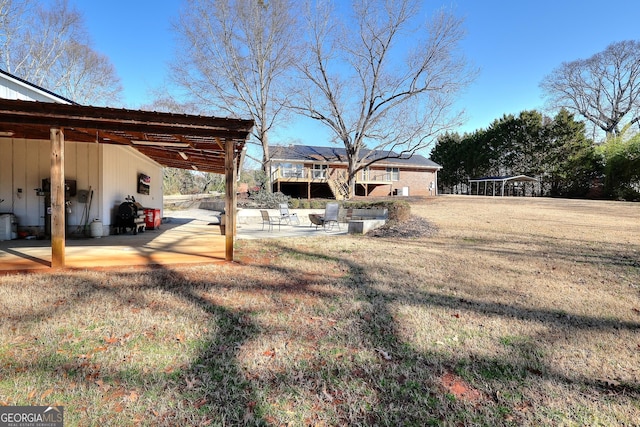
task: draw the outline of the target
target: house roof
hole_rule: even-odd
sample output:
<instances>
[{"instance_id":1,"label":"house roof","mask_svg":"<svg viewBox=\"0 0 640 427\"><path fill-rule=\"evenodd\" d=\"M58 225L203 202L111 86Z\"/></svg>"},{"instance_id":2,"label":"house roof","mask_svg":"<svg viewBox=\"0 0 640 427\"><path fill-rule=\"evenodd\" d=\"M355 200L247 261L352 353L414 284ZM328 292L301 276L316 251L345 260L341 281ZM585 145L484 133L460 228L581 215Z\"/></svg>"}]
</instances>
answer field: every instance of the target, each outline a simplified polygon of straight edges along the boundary
<instances>
[{"instance_id":1,"label":"house roof","mask_svg":"<svg viewBox=\"0 0 640 427\"><path fill-rule=\"evenodd\" d=\"M311 162L334 163L347 163L346 148L318 146L297 145L281 146L269 146L271 161L298 161ZM402 156L392 151L375 150L371 151L367 150L363 154L369 154L369 159L382 159L376 164L381 165L401 166L419 168L440 169L441 166L429 159L419 154L408 155Z\"/></svg>"},{"instance_id":2,"label":"house roof","mask_svg":"<svg viewBox=\"0 0 640 427\"><path fill-rule=\"evenodd\" d=\"M66 141L85 142L130 146L163 166L186 169L193 169L205 172L225 173L225 143L233 143L237 152L241 153L253 127L253 120L223 118L122 109L18 100L0 99L0 136L17 138L49 140L51 127L63 128Z\"/></svg>"},{"instance_id":3,"label":"house roof","mask_svg":"<svg viewBox=\"0 0 640 427\"><path fill-rule=\"evenodd\" d=\"M40 101L47 101L68 104L77 104L71 100L64 97L12 74L0 69L0 78L6 82L6 89L12 92L3 94L2 98L11 99L18 99ZM13 85L16 89L12 89Z\"/></svg>"}]
</instances>

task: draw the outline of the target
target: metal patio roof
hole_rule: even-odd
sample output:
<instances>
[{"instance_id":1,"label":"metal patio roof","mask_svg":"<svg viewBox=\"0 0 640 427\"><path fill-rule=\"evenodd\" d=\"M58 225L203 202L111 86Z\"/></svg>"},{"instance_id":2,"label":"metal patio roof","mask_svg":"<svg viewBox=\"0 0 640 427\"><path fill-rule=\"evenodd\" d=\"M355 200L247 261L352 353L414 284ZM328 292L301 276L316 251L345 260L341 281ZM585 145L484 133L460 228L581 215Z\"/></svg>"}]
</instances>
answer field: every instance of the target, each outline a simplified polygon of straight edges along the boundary
<instances>
[{"instance_id":1,"label":"metal patio roof","mask_svg":"<svg viewBox=\"0 0 640 427\"><path fill-rule=\"evenodd\" d=\"M225 144L232 143L236 152L241 153L255 123L251 120L213 117L88 106L17 100L0 99L0 136L17 138L49 140L51 127L64 128L65 141L110 144L130 146L163 166L223 174L225 170Z\"/></svg>"}]
</instances>

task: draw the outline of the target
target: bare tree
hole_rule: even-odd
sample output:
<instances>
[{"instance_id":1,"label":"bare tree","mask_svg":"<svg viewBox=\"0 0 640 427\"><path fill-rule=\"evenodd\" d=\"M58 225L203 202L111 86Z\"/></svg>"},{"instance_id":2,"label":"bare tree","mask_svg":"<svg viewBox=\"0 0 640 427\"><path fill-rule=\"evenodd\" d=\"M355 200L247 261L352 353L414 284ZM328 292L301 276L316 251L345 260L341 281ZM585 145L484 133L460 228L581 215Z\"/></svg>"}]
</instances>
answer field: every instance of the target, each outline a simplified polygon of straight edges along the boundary
<instances>
[{"instance_id":1,"label":"bare tree","mask_svg":"<svg viewBox=\"0 0 640 427\"><path fill-rule=\"evenodd\" d=\"M640 41L624 41L611 44L602 52L596 54L589 58L564 63L543 79L541 86L552 108L565 108L582 116L609 136L617 135L623 126L640 122Z\"/></svg>"},{"instance_id":2,"label":"bare tree","mask_svg":"<svg viewBox=\"0 0 640 427\"><path fill-rule=\"evenodd\" d=\"M122 89L115 70L107 58L93 50L80 13L68 5L68 0L56 0L48 10L38 3L30 1L0 0L0 66L15 75L80 103L95 104L108 104L117 102Z\"/></svg>"},{"instance_id":3,"label":"bare tree","mask_svg":"<svg viewBox=\"0 0 640 427\"><path fill-rule=\"evenodd\" d=\"M32 0L0 0L0 47L2 55L0 59L2 65L5 70L11 73L15 73L14 68L20 68L20 63L21 45L20 39L26 30L28 22L24 18L31 9L33 2Z\"/></svg>"},{"instance_id":4,"label":"bare tree","mask_svg":"<svg viewBox=\"0 0 640 427\"><path fill-rule=\"evenodd\" d=\"M349 196L354 195L357 172L385 158L396 157L406 158L434 143L436 136L442 132L460 124L460 114L452 114L451 108L457 92L472 80L474 73L457 50L464 33L461 20L443 11L436 14L430 19L424 19L420 0L373 1L369 0L353 0L352 5L352 16L341 21L345 14L339 15L325 2L319 2L309 9L308 18L309 30L307 52L299 67L306 90L300 94L295 110L326 125L332 132L336 141L343 143L347 155Z\"/></svg>"},{"instance_id":5,"label":"bare tree","mask_svg":"<svg viewBox=\"0 0 640 427\"><path fill-rule=\"evenodd\" d=\"M264 169L269 158L269 133L278 122L285 118L284 106L287 101L288 91L285 86L291 81L288 77L296 54L294 47L298 30L295 13L296 0L187 0L186 5L175 28L180 37L178 56L172 68L172 77L192 98L198 100L206 109L221 111L230 116L244 115L252 117L255 122L253 137L261 147L262 159L258 161Z\"/></svg>"},{"instance_id":6,"label":"bare tree","mask_svg":"<svg viewBox=\"0 0 640 427\"><path fill-rule=\"evenodd\" d=\"M53 68L48 81L62 93L72 100L81 104L101 104L114 105L119 104L122 87L116 73L115 69L108 58L94 51L88 45L76 43L69 43Z\"/></svg>"}]
</instances>

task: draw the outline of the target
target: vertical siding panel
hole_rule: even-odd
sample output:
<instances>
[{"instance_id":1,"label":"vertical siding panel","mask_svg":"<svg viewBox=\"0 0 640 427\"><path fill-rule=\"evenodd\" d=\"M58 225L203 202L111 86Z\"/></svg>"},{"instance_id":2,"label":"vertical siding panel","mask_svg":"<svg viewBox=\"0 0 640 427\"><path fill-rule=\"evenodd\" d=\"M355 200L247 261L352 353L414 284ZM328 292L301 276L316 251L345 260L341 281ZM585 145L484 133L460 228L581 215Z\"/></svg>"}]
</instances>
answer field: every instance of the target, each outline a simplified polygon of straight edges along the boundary
<instances>
[{"instance_id":1,"label":"vertical siding panel","mask_svg":"<svg viewBox=\"0 0 640 427\"><path fill-rule=\"evenodd\" d=\"M12 192L12 209L20 224L31 225L38 225L34 220L35 216L32 211L31 216L27 211L25 190L27 183L27 171L26 169L28 153L27 145L25 139L15 139L13 147L13 175L12 179L13 183ZM23 194L18 198L17 188L23 188Z\"/></svg>"},{"instance_id":2,"label":"vertical siding panel","mask_svg":"<svg viewBox=\"0 0 640 427\"><path fill-rule=\"evenodd\" d=\"M36 176L34 176L35 186L32 188L42 188L42 179L50 179L51 171L51 140L40 140L38 141L27 141L28 144L32 144L34 151L34 158L37 158L36 163L32 166L36 171ZM45 217L45 209L44 205L45 199L43 196L36 196L32 208L37 214L37 219L34 225L41 226L44 231Z\"/></svg>"},{"instance_id":3,"label":"vertical siding panel","mask_svg":"<svg viewBox=\"0 0 640 427\"><path fill-rule=\"evenodd\" d=\"M65 147L65 179L75 179L78 190L93 190L93 201L88 215L89 220L100 219L105 226L110 226L115 218L116 209L128 195L134 196L143 206L162 209L162 169L159 165L132 149L120 146L101 144L66 142ZM37 227L44 228L44 197L37 195L35 189L42 187L42 180L50 177L50 140L39 140L9 139L0 139L0 151L9 155L0 157L0 198L6 199L0 206L0 212L14 211L21 227ZM85 204L78 203L77 196L72 198L72 212L68 218L68 232L73 234L82 223ZM139 172L151 176L151 186L150 195L137 194L137 182ZM21 198L17 197L17 188L22 188Z\"/></svg>"},{"instance_id":4,"label":"vertical siding panel","mask_svg":"<svg viewBox=\"0 0 640 427\"><path fill-rule=\"evenodd\" d=\"M80 188L78 180L78 144L76 143L65 141L65 180L76 180L76 190ZM80 208L77 202L76 196L69 198L71 203L68 207L72 212L67 214L67 233L74 233L80 220L80 216L82 212L78 212Z\"/></svg>"},{"instance_id":5,"label":"vertical siding panel","mask_svg":"<svg viewBox=\"0 0 640 427\"><path fill-rule=\"evenodd\" d=\"M0 158L0 199L5 199L0 205L0 212L10 212L12 208L12 180L13 170L12 163L13 141L10 139L0 138L0 153L4 153Z\"/></svg>"}]
</instances>

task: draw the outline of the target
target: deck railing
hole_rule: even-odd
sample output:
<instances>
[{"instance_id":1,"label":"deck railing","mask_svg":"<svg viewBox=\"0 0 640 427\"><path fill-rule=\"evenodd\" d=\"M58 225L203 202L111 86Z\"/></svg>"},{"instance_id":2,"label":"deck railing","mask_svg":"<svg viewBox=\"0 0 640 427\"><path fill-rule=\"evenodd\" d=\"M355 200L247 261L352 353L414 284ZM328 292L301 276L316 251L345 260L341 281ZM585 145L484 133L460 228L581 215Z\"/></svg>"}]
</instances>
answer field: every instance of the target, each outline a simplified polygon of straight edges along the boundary
<instances>
[{"instance_id":1,"label":"deck railing","mask_svg":"<svg viewBox=\"0 0 640 427\"><path fill-rule=\"evenodd\" d=\"M293 181L326 182L330 180L347 181L348 172L344 169L330 168L325 169L303 168L284 168L278 167L273 172L271 178L273 183L279 180L286 181ZM358 173L356 177L356 183L387 183L392 181L393 175L391 172L372 173L371 171L368 173Z\"/></svg>"}]
</instances>

